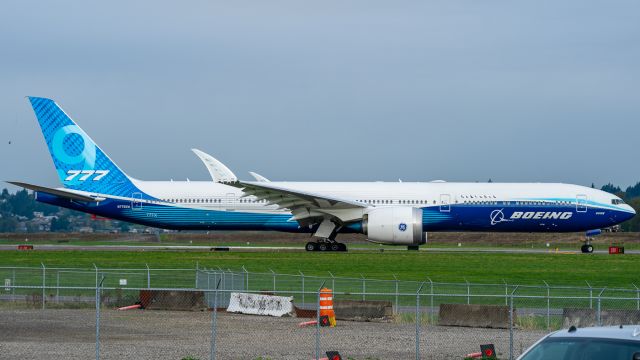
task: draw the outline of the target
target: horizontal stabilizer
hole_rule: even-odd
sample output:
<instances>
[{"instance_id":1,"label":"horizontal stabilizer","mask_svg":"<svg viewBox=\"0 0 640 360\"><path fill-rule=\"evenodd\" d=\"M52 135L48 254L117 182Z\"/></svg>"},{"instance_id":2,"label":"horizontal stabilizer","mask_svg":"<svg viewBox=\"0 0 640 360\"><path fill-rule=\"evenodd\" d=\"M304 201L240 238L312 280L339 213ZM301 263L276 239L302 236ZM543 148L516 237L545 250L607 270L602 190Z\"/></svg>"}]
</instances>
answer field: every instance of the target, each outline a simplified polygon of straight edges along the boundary
<instances>
[{"instance_id":1,"label":"horizontal stabilizer","mask_svg":"<svg viewBox=\"0 0 640 360\"><path fill-rule=\"evenodd\" d=\"M81 194L75 191L57 188L50 188L26 183L18 182L8 181L8 183L27 189L32 190L38 192L46 193L60 197L69 199L74 200L88 202L100 202L106 199L103 197L95 197L87 195Z\"/></svg>"}]
</instances>

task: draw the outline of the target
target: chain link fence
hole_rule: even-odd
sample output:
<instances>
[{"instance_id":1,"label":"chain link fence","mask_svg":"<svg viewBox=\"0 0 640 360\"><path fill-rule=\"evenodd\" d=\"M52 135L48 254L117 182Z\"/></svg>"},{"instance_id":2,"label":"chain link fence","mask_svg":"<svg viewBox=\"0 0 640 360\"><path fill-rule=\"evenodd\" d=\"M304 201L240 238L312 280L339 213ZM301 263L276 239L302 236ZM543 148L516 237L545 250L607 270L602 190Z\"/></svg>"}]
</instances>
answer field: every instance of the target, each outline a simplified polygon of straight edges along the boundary
<instances>
[{"instance_id":1,"label":"chain link fence","mask_svg":"<svg viewBox=\"0 0 640 360\"><path fill-rule=\"evenodd\" d=\"M403 281L397 278L384 280L361 277L311 276L303 274L256 273L242 270L200 268L192 269L104 269L96 266L92 269L51 268L43 265L38 268L0 267L0 281L5 280L0 292L0 347L7 358L186 359L318 359L327 357L327 351L338 351L344 359L462 359L479 351L481 344L494 344L499 359L514 359L546 333L574 325L580 327L602 325L640 324L640 291L637 287L621 288L558 286L545 283L539 286L506 284L446 283L431 281ZM321 288L331 288L337 327L324 326L319 304ZM272 311L283 311L275 317Z\"/></svg>"}]
</instances>

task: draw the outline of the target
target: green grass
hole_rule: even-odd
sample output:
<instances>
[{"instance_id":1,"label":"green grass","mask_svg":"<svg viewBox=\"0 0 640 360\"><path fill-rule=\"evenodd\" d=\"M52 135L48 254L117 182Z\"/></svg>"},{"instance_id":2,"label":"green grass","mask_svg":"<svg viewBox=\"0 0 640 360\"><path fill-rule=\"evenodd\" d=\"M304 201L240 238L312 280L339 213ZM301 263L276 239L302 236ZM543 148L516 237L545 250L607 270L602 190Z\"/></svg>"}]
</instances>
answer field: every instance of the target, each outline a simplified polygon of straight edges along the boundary
<instances>
[{"instance_id":1,"label":"green grass","mask_svg":"<svg viewBox=\"0 0 640 360\"><path fill-rule=\"evenodd\" d=\"M399 279L423 281L429 276L433 281L449 282L494 283L501 284L503 280L511 284L543 284L543 280L553 285L585 285L585 280L596 286L619 287L632 287L633 283L640 284L637 274L637 264L640 257L632 255L532 254L389 252L316 253L299 252L295 253L183 252L136 251L131 252L93 251L2 251L0 255L0 266L39 266L43 263L50 267L56 266L93 269L93 263L102 268L144 268L146 263L152 268L195 268L197 262L200 267L240 269L244 265L250 272L268 272L272 268L275 272L296 274L301 271L308 275L327 275L327 270L339 277L358 277L362 274L368 278L392 279L394 273Z\"/></svg>"},{"instance_id":2,"label":"green grass","mask_svg":"<svg viewBox=\"0 0 640 360\"><path fill-rule=\"evenodd\" d=\"M558 316L549 316L549 325L547 328L547 317L539 315L527 315L525 316L518 316L516 320L516 328L523 330L557 330L563 328L563 321L562 317Z\"/></svg>"},{"instance_id":3,"label":"green grass","mask_svg":"<svg viewBox=\"0 0 640 360\"><path fill-rule=\"evenodd\" d=\"M393 322L400 324L415 324L416 316L415 312L405 312L401 313L393 315ZM437 325L437 315L425 313L420 313L420 324L425 325Z\"/></svg>"},{"instance_id":4,"label":"green grass","mask_svg":"<svg viewBox=\"0 0 640 360\"><path fill-rule=\"evenodd\" d=\"M362 299L360 274L369 279L393 279L393 273L398 279L408 281L399 283L398 290L402 295L395 297L395 282L366 281L366 300L385 300L401 306L414 306L416 301L414 294L420 283L429 277L435 282L456 284L434 284L432 297L429 281L423 286L421 306L436 306L441 303L462 303L507 305L505 290L511 292L513 284L542 286L544 281L557 286L586 286L585 280L595 287L622 288L632 289L634 282L639 284L636 271L638 255L518 254L397 252L366 251L347 253L308 253L304 252L256 253L224 252L156 251L118 252L110 251L6 251L0 252L0 266L33 266L35 269L15 271L0 267L0 292L2 280L15 278L14 285L37 286L42 284L42 270L38 268L42 262L47 265L46 286L71 286L94 287L96 276L93 263L100 268L99 277L105 276L104 286L108 288L120 288L119 279L127 278L128 284L122 288L147 288L146 263L152 269L182 268L186 271L171 271L151 270L151 287L171 287L190 288L195 286L195 267L215 269L219 267L238 271L244 266L250 273L250 291L273 291L273 278L270 269L280 274L298 274L299 269L305 274L304 291L315 293L323 280L337 292L336 299ZM595 305L588 290L551 289L550 308L577 307L589 307ZM305 303L316 301L313 293L304 295L296 293L302 289L301 277L276 276L276 287L280 295L290 296ZM513 301L516 308L545 308L547 304L545 287L530 288L522 285L517 291L518 296L534 296L538 298L518 298ZM636 292L608 291L603 295L632 298L628 300L602 300L602 307L608 309L635 309L637 305ZM126 296L137 296L137 292L125 289L121 297L117 290L106 290L104 296L112 299L125 298L123 304L132 302ZM61 289L60 296L91 296L94 290ZM213 286L216 280L215 275L199 277L198 286ZM472 295L468 300L465 280L470 283L495 285L471 285L469 290ZM79 272L53 269L55 267L84 268ZM49 302L56 293L56 289L46 289L46 295ZM16 289L15 294L30 295L34 290ZM234 283L245 284L243 276L238 275L233 278ZM350 277L354 280L336 279L332 282L328 270L336 277ZM538 328L533 318L522 326ZM244 287L227 282L226 289L238 289ZM579 296L584 298L563 300L568 296ZM106 269L139 269L111 271ZM511 285L506 289L503 280ZM597 297L597 290L590 294ZM381 293L390 295L371 295Z\"/></svg>"}]
</instances>

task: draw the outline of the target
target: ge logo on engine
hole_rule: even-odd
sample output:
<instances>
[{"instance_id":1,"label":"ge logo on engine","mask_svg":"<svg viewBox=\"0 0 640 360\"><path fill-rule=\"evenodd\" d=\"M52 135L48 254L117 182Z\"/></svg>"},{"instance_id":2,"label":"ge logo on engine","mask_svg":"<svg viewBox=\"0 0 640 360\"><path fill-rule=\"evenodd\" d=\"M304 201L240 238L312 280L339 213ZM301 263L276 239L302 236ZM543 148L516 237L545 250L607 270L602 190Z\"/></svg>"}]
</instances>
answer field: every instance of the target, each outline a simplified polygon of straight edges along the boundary
<instances>
[{"instance_id":1,"label":"ge logo on engine","mask_svg":"<svg viewBox=\"0 0 640 360\"><path fill-rule=\"evenodd\" d=\"M399 230L404 232L405 231L407 230L407 224L403 223L400 223L398 227Z\"/></svg>"}]
</instances>

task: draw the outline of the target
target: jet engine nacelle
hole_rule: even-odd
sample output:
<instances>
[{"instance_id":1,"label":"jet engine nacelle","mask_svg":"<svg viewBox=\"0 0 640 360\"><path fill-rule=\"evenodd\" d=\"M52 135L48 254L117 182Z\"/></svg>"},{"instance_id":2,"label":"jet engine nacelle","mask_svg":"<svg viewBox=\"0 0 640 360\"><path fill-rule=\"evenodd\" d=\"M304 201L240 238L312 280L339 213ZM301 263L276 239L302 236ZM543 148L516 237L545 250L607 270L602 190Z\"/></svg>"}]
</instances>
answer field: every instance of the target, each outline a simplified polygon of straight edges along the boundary
<instances>
[{"instance_id":1,"label":"jet engine nacelle","mask_svg":"<svg viewBox=\"0 0 640 360\"><path fill-rule=\"evenodd\" d=\"M422 222L423 210L418 208L406 207L381 207L370 210L363 216L363 233L367 236L367 240L372 242L397 245L420 245L426 243L426 234L423 230Z\"/></svg>"}]
</instances>

